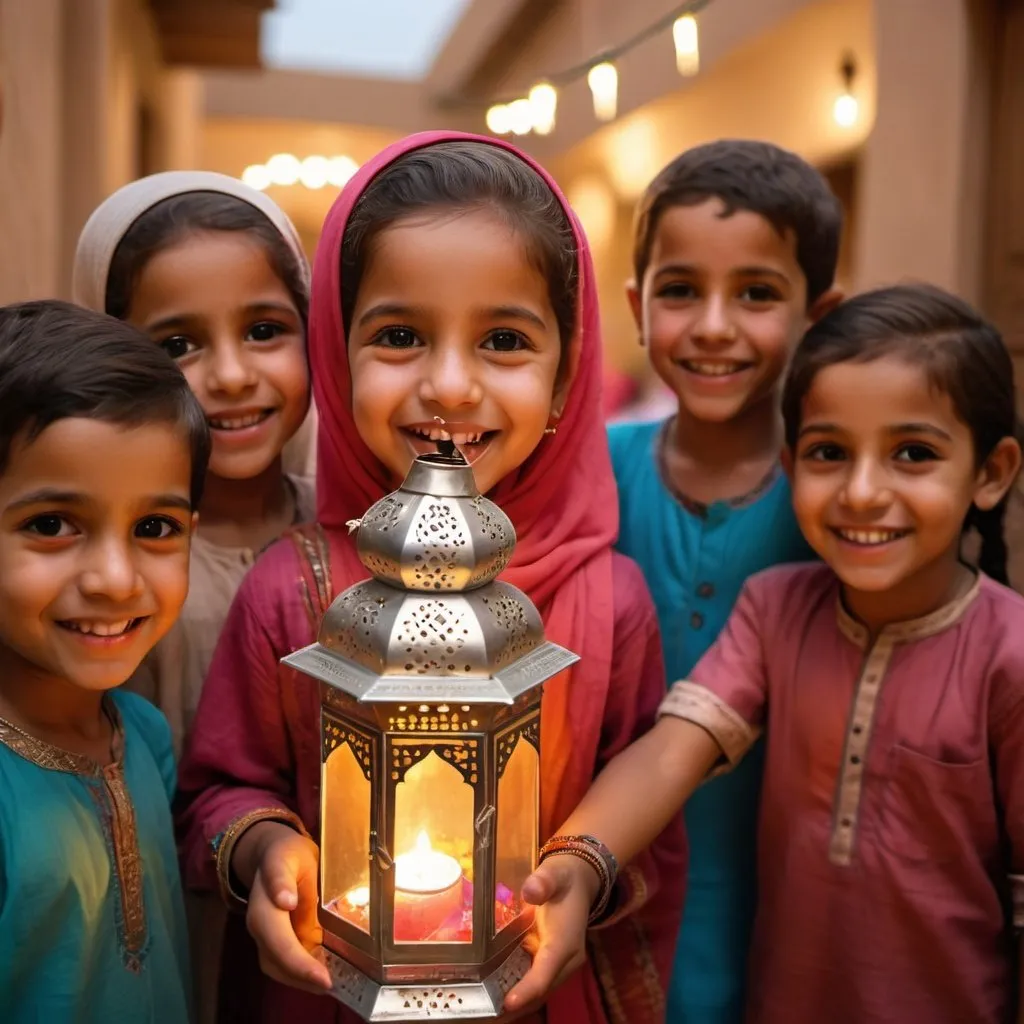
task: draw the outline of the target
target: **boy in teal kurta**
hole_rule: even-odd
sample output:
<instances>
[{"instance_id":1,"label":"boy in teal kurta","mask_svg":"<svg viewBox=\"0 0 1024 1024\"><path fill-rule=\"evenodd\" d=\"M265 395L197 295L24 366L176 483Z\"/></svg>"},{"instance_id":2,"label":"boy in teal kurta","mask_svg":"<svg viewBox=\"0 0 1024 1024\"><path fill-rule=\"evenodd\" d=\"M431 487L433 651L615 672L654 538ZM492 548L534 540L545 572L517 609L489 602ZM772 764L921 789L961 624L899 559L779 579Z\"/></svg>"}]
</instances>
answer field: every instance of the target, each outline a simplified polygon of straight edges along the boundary
<instances>
[{"instance_id":1,"label":"boy in teal kurta","mask_svg":"<svg viewBox=\"0 0 1024 1024\"><path fill-rule=\"evenodd\" d=\"M640 203L635 232L634 277L626 292L652 366L678 399L678 411L664 423L621 424L610 428L610 445L620 496L620 549L640 564L656 602L669 681L685 677L721 630L747 576L774 564L811 557L791 510L789 488L779 462L783 436L778 396L789 355L807 326L840 300L833 286L842 220L841 208L821 175L797 156L765 143L726 140L688 150L666 167L652 182ZM685 812L690 848L687 900L668 1000L668 1024L739 1024L743 1017L746 959L756 902L755 839L762 756L756 747L736 770L707 784L688 803Z\"/></svg>"},{"instance_id":2,"label":"boy in teal kurta","mask_svg":"<svg viewBox=\"0 0 1024 1024\"><path fill-rule=\"evenodd\" d=\"M7 1024L57 1024L186 1024L191 1015L184 913L170 813L174 766L169 727L158 711L136 695L114 691L175 620L187 590L189 543L210 443L206 421L182 374L160 349L125 323L54 301L0 308L0 1018Z\"/></svg>"}]
</instances>

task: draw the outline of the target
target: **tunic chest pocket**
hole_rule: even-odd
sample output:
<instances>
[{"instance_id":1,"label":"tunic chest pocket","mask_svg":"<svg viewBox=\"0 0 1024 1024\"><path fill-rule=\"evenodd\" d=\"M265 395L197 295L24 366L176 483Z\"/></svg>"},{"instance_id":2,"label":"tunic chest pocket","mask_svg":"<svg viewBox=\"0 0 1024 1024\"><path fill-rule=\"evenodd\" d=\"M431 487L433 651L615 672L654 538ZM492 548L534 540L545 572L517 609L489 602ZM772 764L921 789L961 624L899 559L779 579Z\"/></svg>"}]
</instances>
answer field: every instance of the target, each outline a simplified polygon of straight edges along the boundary
<instances>
[{"instance_id":1,"label":"tunic chest pocket","mask_svg":"<svg viewBox=\"0 0 1024 1024\"><path fill-rule=\"evenodd\" d=\"M940 761L897 744L889 753L889 770L881 803L879 837L881 844L905 863L938 865L967 858L974 859L995 849L999 836L990 766L987 757L966 763Z\"/></svg>"}]
</instances>

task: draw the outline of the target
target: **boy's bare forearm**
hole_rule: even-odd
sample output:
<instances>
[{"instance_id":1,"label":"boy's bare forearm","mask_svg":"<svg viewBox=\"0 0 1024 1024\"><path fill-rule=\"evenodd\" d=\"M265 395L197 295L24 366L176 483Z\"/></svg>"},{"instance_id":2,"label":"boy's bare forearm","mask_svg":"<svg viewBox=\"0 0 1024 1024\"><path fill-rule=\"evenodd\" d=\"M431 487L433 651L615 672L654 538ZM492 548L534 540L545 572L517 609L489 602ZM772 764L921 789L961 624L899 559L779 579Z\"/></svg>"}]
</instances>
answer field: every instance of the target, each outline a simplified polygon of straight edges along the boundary
<instances>
[{"instance_id":1,"label":"boy's bare forearm","mask_svg":"<svg viewBox=\"0 0 1024 1024\"><path fill-rule=\"evenodd\" d=\"M561 829L561 833L594 835L607 845L621 864L626 863L650 845L664 829L721 756L720 746L704 729L682 719L666 716L661 719L651 731L614 758Z\"/></svg>"}]
</instances>

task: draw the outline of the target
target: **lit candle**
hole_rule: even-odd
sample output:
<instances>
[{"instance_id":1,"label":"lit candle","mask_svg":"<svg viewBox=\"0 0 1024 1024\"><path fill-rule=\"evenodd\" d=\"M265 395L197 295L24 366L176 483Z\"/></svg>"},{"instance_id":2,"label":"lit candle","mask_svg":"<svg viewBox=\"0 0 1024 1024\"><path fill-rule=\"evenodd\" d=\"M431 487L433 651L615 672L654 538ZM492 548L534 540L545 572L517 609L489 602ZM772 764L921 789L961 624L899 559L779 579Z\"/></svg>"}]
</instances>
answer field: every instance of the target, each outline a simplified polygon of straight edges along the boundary
<instances>
[{"instance_id":1,"label":"lit candle","mask_svg":"<svg viewBox=\"0 0 1024 1024\"><path fill-rule=\"evenodd\" d=\"M401 942L429 941L439 928L454 915L461 914L463 899L462 884L463 874L461 866L455 858L432 848L428 833L420 831L413 850L395 857L395 895L394 940Z\"/></svg>"}]
</instances>

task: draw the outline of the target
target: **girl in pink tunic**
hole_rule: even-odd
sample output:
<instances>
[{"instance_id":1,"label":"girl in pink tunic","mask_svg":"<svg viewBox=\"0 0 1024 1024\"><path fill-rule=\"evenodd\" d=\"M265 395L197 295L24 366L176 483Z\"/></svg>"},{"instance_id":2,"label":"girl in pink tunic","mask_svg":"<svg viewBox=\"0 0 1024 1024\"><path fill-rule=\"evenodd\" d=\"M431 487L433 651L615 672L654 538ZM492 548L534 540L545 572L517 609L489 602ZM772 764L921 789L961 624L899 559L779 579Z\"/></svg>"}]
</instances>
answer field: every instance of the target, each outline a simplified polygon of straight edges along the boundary
<instances>
[{"instance_id":1,"label":"girl in pink tunic","mask_svg":"<svg viewBox=\"0 0 1024 1024\"><path fill-rule=\"evenodd\" d=\"M1008 588L1002 525L1007 496L1020 467L1012 361L998 333L964 303L935 289L915 285L855 297L811 328L794 357L783 398L789 463L799 526L826 564L780 567L751 578L719 640L665 699L657 727L612 763L563 828L596 834L625 862L650 840L719 760L724 770L738 761L763 729L768 739L759 836L759 897L747 1018L757 1024L1005 1024L1018 1018L1018 930L1024 922L1024 600ZM547 859L526 884L528 898L539 903L562 896L538 913L547 956L507 999L513 1007L540 994L582 950L582 918L598 887L595 871L572 856ZM961 534L973 526L981 536L980 573L961 559Z\"/></svg>"},{"instance_id":2,"label":"girl in pink tunic","mask_svg":"<svg viewBox=\"0 0 1024 1024\"><path fill-rule=\"evenodd\" d=\"M416 453L435 449L439 418L472 460L477 482L512 518L520 541L505 578L526 591L541 611L549 637L581 655L580 664L544 686L541 815L545 837L582 797L600 767L652 725L665 686L655 615L638 568L610 548L617 531L617 508L600 404L600 337L592 268L583 233L553 182L537 165L502 142L450 133L429 133L397 143L361 169L339 197L325 223L314 270L309 339L314 394L320 417L317 481L319 527L269 549L240 587L206 681L190 747L181 768L180 843L188 886L220 890L245 913L270 982L239 962L257 955L239 926L227 947L222 1020L327 1022L353 1019L324 993L327 973L306 951L316 942L316 848L320 775L319 696L315 682L279 665L280 657L313 641L320 610L338 593L367 575L345 526L400 482ZM613 916L591 937L587 965L548 1001L551 1021L635 1023L659 1020L682 902L686 853L677 823L622 877Z\"/></svg>"}]
</instances>

